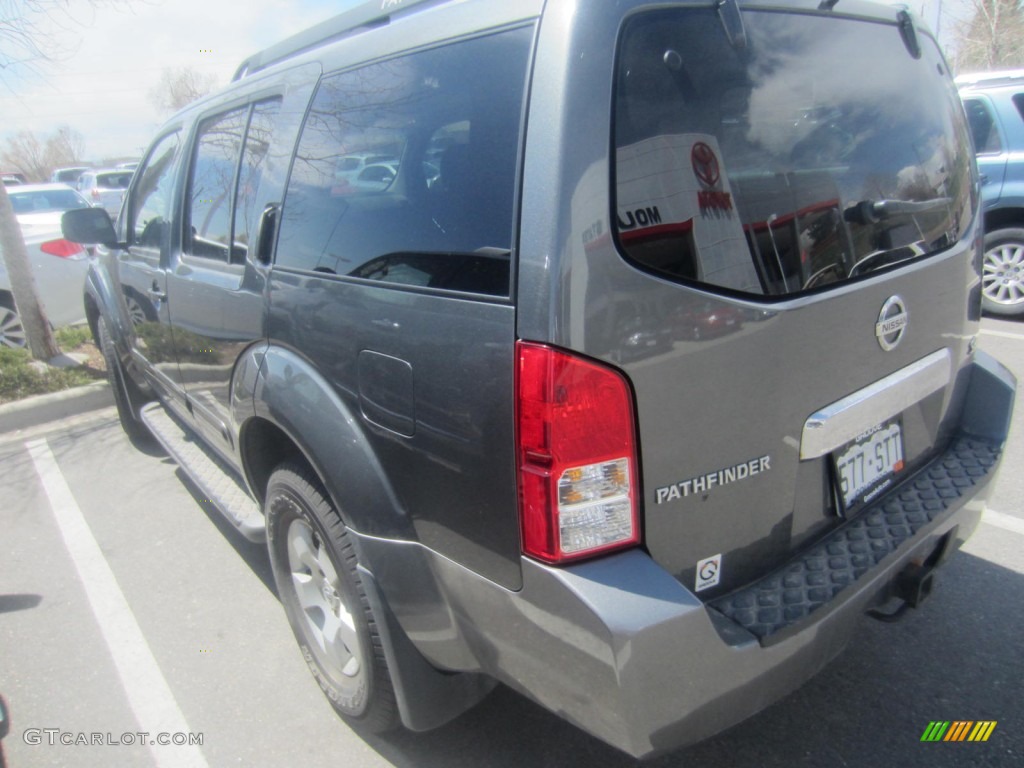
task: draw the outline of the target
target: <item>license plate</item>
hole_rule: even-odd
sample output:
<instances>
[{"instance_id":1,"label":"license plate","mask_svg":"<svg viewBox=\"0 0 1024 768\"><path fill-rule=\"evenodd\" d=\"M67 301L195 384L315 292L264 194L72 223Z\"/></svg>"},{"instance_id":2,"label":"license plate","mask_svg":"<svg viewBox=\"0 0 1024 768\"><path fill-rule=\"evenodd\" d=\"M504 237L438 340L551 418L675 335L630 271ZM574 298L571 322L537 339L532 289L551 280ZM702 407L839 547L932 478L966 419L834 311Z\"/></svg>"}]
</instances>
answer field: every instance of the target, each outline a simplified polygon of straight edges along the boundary
<instances>
[{"instance_id":1,"label":"license plate","mask_svg":"<svg viewBox=\"0 0 1024 768\"><path fill-rule=\"evenodd\" d=\"M891 479L904 468L904 459L901 427L899 421L891 421L882 424L864 433L835 454L835 467L844 509L848 510L862 501L870 500L891 483Z\"/></svg>"}]
</instances>

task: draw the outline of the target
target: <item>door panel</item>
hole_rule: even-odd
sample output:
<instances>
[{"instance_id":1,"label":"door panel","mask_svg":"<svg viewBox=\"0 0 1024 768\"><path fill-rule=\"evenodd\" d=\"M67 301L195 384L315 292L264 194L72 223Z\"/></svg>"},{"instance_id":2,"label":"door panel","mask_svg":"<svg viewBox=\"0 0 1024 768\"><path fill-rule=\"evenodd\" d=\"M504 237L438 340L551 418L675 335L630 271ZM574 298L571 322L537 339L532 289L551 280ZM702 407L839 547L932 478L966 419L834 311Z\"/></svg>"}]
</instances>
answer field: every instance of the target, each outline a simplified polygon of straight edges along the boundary
<instances>
[{"instance_id":1,"label":"door panel","mask_svg":"<svg viewBox=\"0 0 1024 768\"><path fill-rule=\"evenodd\" d=\"M167 300L166 268L171 248L174 192L180 159L181 138L176 130L158 140L141 166L131 192L127 224L128 247L118 253L118 281L122 292L123 310L134 326L132 354L139 359L155 384L166 394L178 400L182 398L180 375L176 361Z\"/></svg>"}]
</instances>

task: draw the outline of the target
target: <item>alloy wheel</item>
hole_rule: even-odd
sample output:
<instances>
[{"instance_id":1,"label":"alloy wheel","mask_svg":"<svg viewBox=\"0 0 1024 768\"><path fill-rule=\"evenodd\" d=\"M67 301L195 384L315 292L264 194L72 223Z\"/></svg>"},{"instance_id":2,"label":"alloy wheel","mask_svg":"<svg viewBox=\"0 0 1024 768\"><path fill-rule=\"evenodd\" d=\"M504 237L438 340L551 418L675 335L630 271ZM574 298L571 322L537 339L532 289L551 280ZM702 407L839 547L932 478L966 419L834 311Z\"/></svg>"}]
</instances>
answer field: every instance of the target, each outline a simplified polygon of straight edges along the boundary
<instances>
[{"instance_id":1,"label":"alloy wheel","mask_svg":"<svg viewBox=\"0 0 1024 768\"><path fill-rule=\"evenodd\" d=\"M354 678L362 669L360 643L351 611L344 598L335 567L320 537L304 519L294 519L289 525L287 533L288 566L297 601L305 619L308 638L323 665L339 677Z\"/></svg>"}]
</instances>

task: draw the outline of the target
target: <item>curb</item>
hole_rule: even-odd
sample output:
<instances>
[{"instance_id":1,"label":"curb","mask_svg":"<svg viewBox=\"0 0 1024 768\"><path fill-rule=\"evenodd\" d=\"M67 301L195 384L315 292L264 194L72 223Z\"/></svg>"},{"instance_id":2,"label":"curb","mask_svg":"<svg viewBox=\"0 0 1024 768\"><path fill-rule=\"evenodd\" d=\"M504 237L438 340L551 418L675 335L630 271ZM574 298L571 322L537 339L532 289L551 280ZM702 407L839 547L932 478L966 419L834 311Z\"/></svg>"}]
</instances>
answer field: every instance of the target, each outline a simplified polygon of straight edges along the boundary
<instances>
[{"instance_id":1,"label":"curb","mask_svg":"<svg viewBox=\"0 0 1024 768\"><path fill-rule=\"evenodd\" d=\"M113 397L108 381L98 381L84 386L49 394L34 396L10 403L0 405L0 433L15 431L74 416L90 411L114 405Z\"/></svg>"}]
</instances>

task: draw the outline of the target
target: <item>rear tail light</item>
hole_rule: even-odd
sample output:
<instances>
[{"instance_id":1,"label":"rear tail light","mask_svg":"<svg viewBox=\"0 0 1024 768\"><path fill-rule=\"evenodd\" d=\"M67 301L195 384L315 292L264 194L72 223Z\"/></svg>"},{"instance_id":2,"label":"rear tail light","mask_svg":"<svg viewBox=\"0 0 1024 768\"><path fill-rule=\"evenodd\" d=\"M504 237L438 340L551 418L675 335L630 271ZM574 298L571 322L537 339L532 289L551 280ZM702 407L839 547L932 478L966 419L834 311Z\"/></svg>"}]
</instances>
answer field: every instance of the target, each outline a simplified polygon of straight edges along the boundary
<instances>
[{"instance_id":1,"label":"rear tail light","mask_svg":"<svg viewBox=\"0 0 1024 768\"><path fill-rule=\"evenodd\" d=\"M69 258L86 252L82 245L63 239L58 240L48 241L41 244L40 249L45 253L63 258Z\"/></svg>"},{"instance_id":2,"label":"rear tail light","mask_svg":"<svg viewBox=\"0 0 1024 768\"><path fill-rule=\"evenodd\" d=\"M519 341L517 381L517 449L520 514L524 554L555 564L637 545L640 540L638 508L637 467L633 402L629 385L621 374L607 367L543 345Z\"/></svg>"},{"instance_id":3,"label":"rear tail light","mask_svg":"<svg viewBox=\"0 0 1024 768\"><path fill-rule=\"evenodd\" d=\"M100 199L100 193L99 189L95 188L94 187L91 191L91 196L95 199Z\"/></svg>"}]
</instances>

